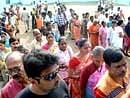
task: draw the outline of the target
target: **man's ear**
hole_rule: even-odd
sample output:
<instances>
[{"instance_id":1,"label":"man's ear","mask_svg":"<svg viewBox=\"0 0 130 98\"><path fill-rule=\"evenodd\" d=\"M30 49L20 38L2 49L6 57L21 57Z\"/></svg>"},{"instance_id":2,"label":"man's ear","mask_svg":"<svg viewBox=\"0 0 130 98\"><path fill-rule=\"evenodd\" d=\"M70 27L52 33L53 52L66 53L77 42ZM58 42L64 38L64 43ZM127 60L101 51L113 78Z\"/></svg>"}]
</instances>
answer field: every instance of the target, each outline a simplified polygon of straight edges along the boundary
<instances>
[{"instance_id":1,"label":"man's ear","mask_svg":"<svg viewBox=\"0 0 130 98\"><path fill-rule=\"evenodd\" d=\"M33 84L36 84L37 82L37 80L30 78L29 77L29 81Z\"/></svg>"},{"instance_id":2,"label":"man's ear","mask_svg":"<svg viewBox=\"0 0 130 98\"><path fill-rule=\"evenodd\" d=\"M105 63L105 67L108 69L110 69L110 65L106 64Z\"/></svg>"}]
</instances>

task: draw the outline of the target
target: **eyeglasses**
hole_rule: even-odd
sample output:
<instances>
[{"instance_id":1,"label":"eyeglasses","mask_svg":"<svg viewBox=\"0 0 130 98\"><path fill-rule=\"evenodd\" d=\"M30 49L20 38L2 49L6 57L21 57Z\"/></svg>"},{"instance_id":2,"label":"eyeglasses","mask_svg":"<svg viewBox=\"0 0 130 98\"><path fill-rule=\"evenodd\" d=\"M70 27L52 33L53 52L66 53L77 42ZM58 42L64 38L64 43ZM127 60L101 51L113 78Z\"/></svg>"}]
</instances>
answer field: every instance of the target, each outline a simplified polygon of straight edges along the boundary
<instances>
[{"instance_id":1,"label":"eyeglasses","mask_svg":"<svg viewBox=\"0 0 130 98\"><path fill-rule=\"evenodd\" d=\"M59 71L58 67L55 71L48 74L44 76L39 77L43 80L47 80L50 81L56 78L57 74Z\"/></svg>"},{"instance_id":2,"label":"eyeglasses","mask_svg":"<svg viewBox=\"0 0 130 98\"><path fill-rule=\"evenodd\" d=\"M17 74L21 71L20 67L16 66L18 67L16 67L9 69L8 68L8 73L9 75L13 75Z\"/></svg>"},{"instance_id":3,"label":"eyeglasses","mask_svg":"<svg viewBox=\"0 0 130 98\"><path fill-rule=\"evenodd\" d=\"M16 65L16 66L12 68L8 68L8 73L9 75L13 75L17 74L21 72L21 68L22 64L20 64Z\"/></svg>"}]
</instances>

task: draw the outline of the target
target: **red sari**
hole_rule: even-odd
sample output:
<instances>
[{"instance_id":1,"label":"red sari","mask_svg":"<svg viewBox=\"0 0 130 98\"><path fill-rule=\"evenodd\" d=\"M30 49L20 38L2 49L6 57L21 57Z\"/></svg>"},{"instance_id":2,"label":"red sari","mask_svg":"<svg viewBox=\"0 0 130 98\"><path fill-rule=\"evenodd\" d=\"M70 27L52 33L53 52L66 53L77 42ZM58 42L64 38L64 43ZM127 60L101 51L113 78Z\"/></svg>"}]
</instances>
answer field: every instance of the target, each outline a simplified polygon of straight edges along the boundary
<instances>
[{"instance_id":1,"label":"red sari","mask_svg":"<svg viewBox=\"0 0 130 98\"><path fill-rule=\"evenodd\" d=\"M80 62L80 64L74 69L69 67L69 70L70 74L74 75L76 77L69 77L69 85L71 96L71 98L81 98L80 84L80 76L79 78L81 70L90 63L92 59L90 54L87 54L83 59L79 58ZM73 74L76 73L76 75Z\"/></svg>"}]
</instances>

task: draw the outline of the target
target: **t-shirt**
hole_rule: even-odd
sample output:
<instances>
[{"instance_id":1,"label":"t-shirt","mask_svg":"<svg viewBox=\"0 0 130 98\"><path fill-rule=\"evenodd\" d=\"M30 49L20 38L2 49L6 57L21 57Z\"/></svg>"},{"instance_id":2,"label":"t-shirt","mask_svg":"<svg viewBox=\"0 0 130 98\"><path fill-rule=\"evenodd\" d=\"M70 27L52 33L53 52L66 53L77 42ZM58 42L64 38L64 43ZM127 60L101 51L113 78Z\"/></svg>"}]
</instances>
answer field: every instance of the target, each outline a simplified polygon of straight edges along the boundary
<instances>
[{"instance_id":1,"label":"t-shirt","mask_svg":"<svg viewBox=\"0 0 130 98\"><path fill-rule=\"evenodd\" d=\"M16 97L17 98L70 98L69 92L68 91L67 86L64 81L60 81L59 84L60 85L49 93L45 95L39 95L35 94L30 90L29 86L24 89L19 93L18 94Z\"/></svg>"},{"instance_id":2,"label":"t-shirt","mask_svg":"<svg viewBox=\"0 0 130 98\"><path fill-rule=\"evenodd\" d=\"M14 79L10 79L8 83L1 89L1 94L2 98L15 98L16 94L22 90L23 88L22 84L21 84L17 81ZM0 96L0 98L1 98L1 97Z\"/></svg>"}]
</instances>

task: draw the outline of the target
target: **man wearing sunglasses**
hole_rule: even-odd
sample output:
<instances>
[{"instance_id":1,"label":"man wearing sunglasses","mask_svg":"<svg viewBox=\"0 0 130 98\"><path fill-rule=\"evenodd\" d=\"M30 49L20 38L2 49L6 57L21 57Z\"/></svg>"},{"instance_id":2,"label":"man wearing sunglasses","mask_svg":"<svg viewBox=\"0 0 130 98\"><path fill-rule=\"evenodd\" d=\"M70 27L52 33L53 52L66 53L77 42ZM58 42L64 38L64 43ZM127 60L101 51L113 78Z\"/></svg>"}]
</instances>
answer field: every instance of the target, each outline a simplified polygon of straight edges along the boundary
<instances>
[{"instance_id":1,"label":"man wearing sunglasses","mask_svg":"<svg viewBox=\"0 0 130 98\"><path fill-rule=\"evenodd\" d=\"M17 98L70 98L68 91L67 86L63 80L62 81L58 74L58 64L57 66L58 61L57 57L48 53L45 53L41 50L33 50L28 54L24 56L23 57L23 63L25 71L28 77L31 82L31 84L20 92L16 97Z\"/></svg>"},{"instance_id":2,"label":"man wearing sunglasses","mask_svg":"<svg viewBox=\"0 0 130 98\"><path fill-rule=\"evenodd\" d=\"M16 51L13 52L7 55L6 59L5 60L6 66L8 70L9 80L3 88L1 89L0 94L0 98L15 98L16 94L22 90L25 86L26 84L27 86L27 77L25 80L26 75L25 77L25 74L23 70L22 63L22 54L20 52Z\"/></svg>"}]
</instances>

